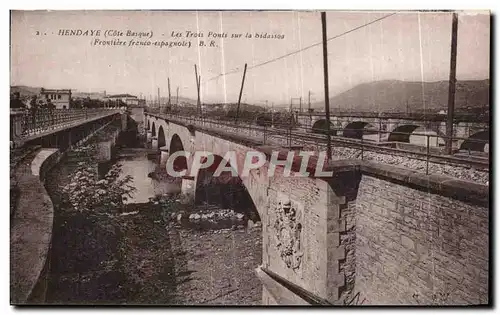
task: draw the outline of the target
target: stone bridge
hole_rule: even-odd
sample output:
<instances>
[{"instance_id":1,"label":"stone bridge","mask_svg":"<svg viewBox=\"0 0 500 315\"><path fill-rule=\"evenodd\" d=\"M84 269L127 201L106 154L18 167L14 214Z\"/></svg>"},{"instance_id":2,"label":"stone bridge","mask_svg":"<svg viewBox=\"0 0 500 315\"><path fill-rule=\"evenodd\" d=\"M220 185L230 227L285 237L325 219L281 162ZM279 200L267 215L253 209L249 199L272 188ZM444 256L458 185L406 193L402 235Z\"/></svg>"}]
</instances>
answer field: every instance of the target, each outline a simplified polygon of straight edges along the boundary
<instances>
[{"instance_id":1,"label":"stone bridge","mask_svg":"<svg viewBox=\"0 0 500 315\"><path fill-rule=\"evenodd\" d=\"M297 177L303 159L296 157L288 161L292 166L291 176L284 176L284 163L291 151L281 147L262 144L261 139L235 133L219 128L195 125L162 115L145 113L144 128L152 148L161 151L161 164L165 166L169 155L179 151L206 151L216 156L216 162L228 164L228 151L235 152L237 173L241 174L247 152L256 151L264 153L267 158L264 165L239 178L244 190L248 193L263 225L263 251L262 264L256 272L263 284L263 304L440 304L469 304L486 303L488 298L489 191L487 186L438 175L427 175L392 166L359 160L333 161L322 167L321 159L316 156L310 157L306 168L311 174L318 168L331 174L320 176ZM201 176L199 172L192 176L183 176L181 193L189 200L196 200ZM181 169L191 169L192 155L183 161ZM273 177L267 176L269 168L276 169Z\"/></svg>"},{"instance_id":2,"label":"stone bridge","mask_svg":"<svg viewBox=\"0 0 500 315\"><path fill-rule=\"evenodd\" d=\"M446 115L435 114L423 115L415 114L411 115L391 113L381 114L360 113L356 114L346 114L332 114L330 117L330 129L335 130L333 134L350 138L360 138L371 130L377 135L375 140L382 141L410 142L418 144L425 145L425 137L420 137L416 135L411 135L413 132L436 135L430 139L430 146L435 146L444 145L446 134ZM458 148L479 147L478 151L484 151L484 147L485 143L477 144L472 144L464 139L468 138L472 139L489 140L489 123L467 115L459 115L454 119L453 138L462 138L454 141L454 145ZM317 131L326 130L326 120L324 114L314 113L297 115L298 122L303 126Z\"/></svg>"}]
</instances>

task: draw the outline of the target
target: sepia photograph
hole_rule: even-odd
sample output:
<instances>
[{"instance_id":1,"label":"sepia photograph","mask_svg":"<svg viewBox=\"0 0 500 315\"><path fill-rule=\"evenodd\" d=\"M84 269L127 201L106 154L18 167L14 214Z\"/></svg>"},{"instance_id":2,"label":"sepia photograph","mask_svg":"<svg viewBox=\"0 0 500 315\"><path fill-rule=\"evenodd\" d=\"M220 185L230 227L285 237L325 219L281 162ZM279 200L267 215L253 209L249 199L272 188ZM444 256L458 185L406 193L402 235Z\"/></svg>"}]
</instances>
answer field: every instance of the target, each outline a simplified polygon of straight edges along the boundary
<instances>
[{"instance_id":1,"label":"sepia photograph","mask_svg":"<svg viewBox=\"0 0 500 315\"><path fill-rule=\"evenodd\" d=\"M492 13L487 10L200 10L10 10L10 305L28 305L291 306L364 307L377 306L492 306L490 186L492 182L490 88Z\"/></svg>"}]
</instances>

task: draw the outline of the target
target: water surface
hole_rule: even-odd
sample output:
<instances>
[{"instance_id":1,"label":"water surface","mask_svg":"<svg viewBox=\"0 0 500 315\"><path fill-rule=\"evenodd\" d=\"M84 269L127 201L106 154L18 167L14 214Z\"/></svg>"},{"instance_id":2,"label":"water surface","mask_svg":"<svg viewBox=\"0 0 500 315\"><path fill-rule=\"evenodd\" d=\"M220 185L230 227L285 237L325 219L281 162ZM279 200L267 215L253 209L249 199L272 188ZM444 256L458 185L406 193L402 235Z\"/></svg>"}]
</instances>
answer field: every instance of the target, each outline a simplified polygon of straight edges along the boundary
<instances>
[{"instance_id":1,"label":"water surface","mask_svg":"<svg viewBox=\"0 0 500 315\"><path fill-rule=\"evenodd\" d=\"M138 152L130 156L119 158L117 163L122 164L122 176L130 175L133 179L132 185L137 189L135 193L133 193L133 197L128 199L127 203L143 203L148 202L150 197L154 197L156 195L162 195L180 192L180 184L171 182L164 180L157 180L149 177L148 174L154 171L157 165L157 161L150 160L145 152Z\"/></svg>"}]
</instances>

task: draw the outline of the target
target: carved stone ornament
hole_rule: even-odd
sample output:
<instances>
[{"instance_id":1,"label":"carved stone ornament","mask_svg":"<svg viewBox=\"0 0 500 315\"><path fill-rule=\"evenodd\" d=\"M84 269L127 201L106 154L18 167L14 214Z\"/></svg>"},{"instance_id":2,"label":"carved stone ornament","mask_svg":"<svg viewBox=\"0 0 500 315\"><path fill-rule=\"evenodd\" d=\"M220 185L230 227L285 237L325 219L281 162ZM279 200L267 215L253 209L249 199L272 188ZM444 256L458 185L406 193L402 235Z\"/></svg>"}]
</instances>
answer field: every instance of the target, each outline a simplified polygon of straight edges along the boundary
<instances>
[{"instance_id":1,"label":"carved stone ornament","mask_svg":"<svg viewBox=\"0 0 500 315\"><path fill-rule=\"evenodd\" d=\"M293 202L288 200L289 201L279 201L276 213L276 220L274 224L275 235L278 241L277 246L278 252L288 268L295 270L299 268L301 264L303 254L301 242L302 222L301 224L302 212Z\"/></svg>"}]
</instances>

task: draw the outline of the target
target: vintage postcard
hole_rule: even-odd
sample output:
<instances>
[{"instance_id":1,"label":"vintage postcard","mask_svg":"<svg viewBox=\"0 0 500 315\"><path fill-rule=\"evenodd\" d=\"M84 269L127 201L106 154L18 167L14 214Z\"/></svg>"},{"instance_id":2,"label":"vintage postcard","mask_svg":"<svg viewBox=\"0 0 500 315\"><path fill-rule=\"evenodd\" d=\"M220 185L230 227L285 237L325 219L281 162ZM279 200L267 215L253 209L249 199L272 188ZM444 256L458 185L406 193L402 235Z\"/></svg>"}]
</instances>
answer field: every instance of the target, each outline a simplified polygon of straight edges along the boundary
<instances>
[{"instance_id":1,"label":"vintage postcard","mask_svg":"<svg viewBox=\"0 0 500 315\"><path fill-rule=\"evenodd\" d=\"M490 23L490 11L119 11L19 11L10 11L10 300L13 305L262 305L389 306L491 305L490 252Z\"/></svg>"}]
</instances>

